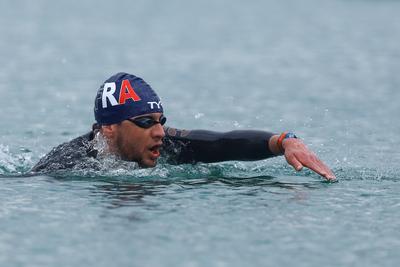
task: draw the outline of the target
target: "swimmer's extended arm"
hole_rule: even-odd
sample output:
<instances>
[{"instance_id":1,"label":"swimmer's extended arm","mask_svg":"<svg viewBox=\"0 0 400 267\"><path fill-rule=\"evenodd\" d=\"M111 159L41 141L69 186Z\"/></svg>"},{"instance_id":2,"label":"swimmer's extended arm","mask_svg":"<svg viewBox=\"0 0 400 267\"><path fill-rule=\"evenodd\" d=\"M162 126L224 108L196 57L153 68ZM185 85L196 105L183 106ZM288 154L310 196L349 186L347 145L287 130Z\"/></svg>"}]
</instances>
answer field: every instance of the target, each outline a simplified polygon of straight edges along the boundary
<instances>
[{"instance_id":1,"label":"swimmer's extended arm","mask_svg":"<svg viewBox=\"0 0 400 267\"><path fill-rule=\"evenodd\" d=\"M224 133L202 130L196 130L188 131L165 127L164 152L167 156L169 162L177 164L184 163L207 162L205 163L233 160L258 160L280 155L284 155L288 163L298 171L305 167L309 168L329 180L337 179L330 169L311 151L310 151L300 139L290 138L278 141L280 136L269 132L261 131L247 130L233 131Z\"/></svg>"},{"instance_id":2,"label":"swimmer's extended arm","mask_svg":"<svg viewBox=\"0 0 400 267\"><path fill-rule=\"evenodd\" d=\"M165 127L166 136L164 139L164 151L167 155L168 161L175 164L186 163L204 162L206 163L233 160L258 160L276 156L269 148L268 141L274 134L269 132L249 130L238 130L224 133L204 130L194 130L188 131Z\"/></svg>"}]
</instances>

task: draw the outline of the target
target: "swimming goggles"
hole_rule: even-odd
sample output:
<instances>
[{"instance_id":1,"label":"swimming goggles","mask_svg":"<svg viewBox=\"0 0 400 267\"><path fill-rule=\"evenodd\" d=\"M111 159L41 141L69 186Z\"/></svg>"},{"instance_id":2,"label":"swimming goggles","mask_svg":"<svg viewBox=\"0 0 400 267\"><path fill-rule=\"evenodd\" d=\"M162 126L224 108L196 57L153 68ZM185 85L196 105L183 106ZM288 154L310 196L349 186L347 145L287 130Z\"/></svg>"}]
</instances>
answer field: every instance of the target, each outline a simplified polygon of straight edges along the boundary
<instances>
[{"instance_id":1,"label":"swimming goggles","mask_svg":"<svg viewBox=\"0 0 400 267\"><path fill-rule=\"evenodd\" d=\"M154 119L154 118L150 116L146 116L133 119L129 118L127 120L133 123L139 127L142 128L147 129L159 123L159 124L163 125L165 124L167 119L166 118L165 116L161 115L158 121Z\"/></svg>"}]
</instances>

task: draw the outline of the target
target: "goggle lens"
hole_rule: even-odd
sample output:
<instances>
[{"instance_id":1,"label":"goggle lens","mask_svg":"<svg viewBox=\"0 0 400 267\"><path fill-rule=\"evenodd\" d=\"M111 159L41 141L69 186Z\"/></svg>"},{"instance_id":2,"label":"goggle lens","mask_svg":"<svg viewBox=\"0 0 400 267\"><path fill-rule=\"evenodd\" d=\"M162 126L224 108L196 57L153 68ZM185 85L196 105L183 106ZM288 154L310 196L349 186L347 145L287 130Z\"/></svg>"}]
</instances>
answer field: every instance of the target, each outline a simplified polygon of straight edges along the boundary
<instances>
[{"instance_id":1,"label":"goggle lens","mask_svg":"<svg viewBox=\"0 0 400 267\"><path fill-rule=\"evenodd\" d=\"M159 123L159 124L163 125L165 124L167 119L166 118L165 116L161 115L158 121L156 120L154 120L154 118L149 116L147 117L141 117L134 119L128 119L128 120L136 125L141 128L147 129Z\"/></svg>"}]
</instances>

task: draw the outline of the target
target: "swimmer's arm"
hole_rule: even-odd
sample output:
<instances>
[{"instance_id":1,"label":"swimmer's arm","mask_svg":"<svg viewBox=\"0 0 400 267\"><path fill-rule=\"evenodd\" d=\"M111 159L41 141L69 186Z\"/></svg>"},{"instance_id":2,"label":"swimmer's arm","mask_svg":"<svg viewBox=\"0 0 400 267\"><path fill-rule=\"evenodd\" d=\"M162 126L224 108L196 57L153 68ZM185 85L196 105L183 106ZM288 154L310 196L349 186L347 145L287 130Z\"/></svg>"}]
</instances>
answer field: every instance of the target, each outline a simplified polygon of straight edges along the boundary
<instances>
[{"instance_id":1,"label":"swimmer's arm","mask_svg":"<svg viewBox=\"0 0 400 267\"><path fill-rule=\"evenodd\" d=\"M329 180L337 179L332 171L310 150L306 146L300 139L290 138L283 140L280 147L278 144L279 135L268 132L248 130L223 133L210 131L198 130L188 131L165 127L166 137L166 148L176 156L171 158L173 162L177 164L183 163L208 162L215 162L231 160L258 160L281 155L284 155L288 163L298 171L305 167L310 169Z\"/></svg>"},{"instance_id":2,"label":"swimmer's arm","mask_svg":"<svg viewBox=\"0 0 400 267\"><path fill-rule=\"evenodd\" d=\"M275 156L277 156L269 150L268 141L274 134L269 132L250 130L241 130L226 132L219 132L203 130L196 130L188 131L165 127L166 136L164 140L164 149L170 162L178 164L185 163L206 162L204 163L218 162L232 160L244 160L242 161L259 160Z\"/></svg>"}]
</instances>

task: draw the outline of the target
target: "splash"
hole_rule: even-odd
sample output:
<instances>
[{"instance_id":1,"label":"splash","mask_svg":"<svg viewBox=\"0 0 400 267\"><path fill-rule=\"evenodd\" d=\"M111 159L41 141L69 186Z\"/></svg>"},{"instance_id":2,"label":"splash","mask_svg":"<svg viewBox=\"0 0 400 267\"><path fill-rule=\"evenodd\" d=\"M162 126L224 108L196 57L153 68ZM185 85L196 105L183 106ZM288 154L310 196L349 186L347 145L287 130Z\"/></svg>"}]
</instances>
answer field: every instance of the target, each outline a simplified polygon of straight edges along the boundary
<instances>
[{"instance_id":1,"label":"splash","mask_svg":"<svg viewBox=\"0 0 400 267\"><path fill-rule=\"evenodd\" d=\"M45 174L47 175L63 179L91 179L105 181L132 182L155 181L185 181L195 179L223 179L236 180L258 178L264 178L269 179L277 177L293 177L293 180L301 179L298 174L282 163L273 162L266 160L254 162L243 162L235 161L215 163L204 163L173 165L162 162L153 168L140 168L137 163L124 161L112 156L101 158L87 160L96 161L95 164L85 161L71 170L61 170ZM312 180L319 181L324 180L317 177L312 176L302 180L303 182ZM303 173L303 179L305 176L308 173Z\"/></svg>"},{"instance_id":2,"label":"splash","mask_svg":"<svg viewBox=\"0 0 400 267\"><path fill-rule=\"evenodd\" d=\"M23 174L29 169L32 164L32 156L30 151L22 148L20 149L21 153L17 154L10 152L9 147L2 144L0 144L0 175L11 174Z\"/></svg>"}]
</instances>

